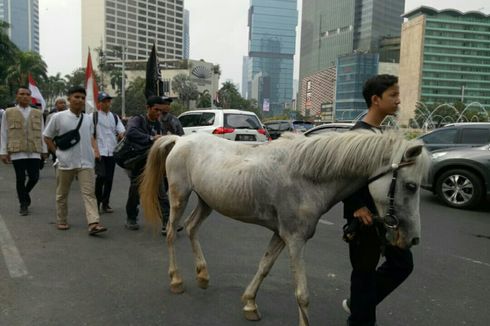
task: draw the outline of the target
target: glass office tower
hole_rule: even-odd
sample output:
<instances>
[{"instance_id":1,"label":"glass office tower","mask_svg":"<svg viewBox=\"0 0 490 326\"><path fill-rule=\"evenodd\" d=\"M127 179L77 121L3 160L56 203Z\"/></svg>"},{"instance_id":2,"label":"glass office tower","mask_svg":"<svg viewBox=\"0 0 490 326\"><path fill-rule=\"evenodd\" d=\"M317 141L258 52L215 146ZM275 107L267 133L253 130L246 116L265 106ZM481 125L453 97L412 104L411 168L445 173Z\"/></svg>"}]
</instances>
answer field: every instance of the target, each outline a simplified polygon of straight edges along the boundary
<instances>
[{"instance_id":1,"label":"glass office tower","mask_svg":"<svg viewBox=\"0 0 490 326\"><path fill-rule=\"evenodd\" d=\"M263 109L264 102L269 108L269 114L273 115L282 113L285 103L290 103L293 97L293 73L297 19L297 0L251 0L251 5L249 9L249 42L248 85L260 85L256 91L247 90L250 97L258 99L259 108Z\"/></svg>"},{"instance_id":2,"label":"glass office tower","mask_svg":"<svg viewBox=\"0 0 490 326\"><path fill-rule=\"evenodd\" d=\"M38 0L0 0L0 20L7 22L10 26L7 32L12 42L22 51L28 51L39 52L39 11Z\"/></svg>"},{"instance_id":3,"label":"glass office tower","mask_svg":"<svg viewBox=\"0 0 490 326\"><path fill-rule=\"evenodd\" d=\"M309 0L303 1L302 14L301 47L300 56L300 78L302 86L305 80L313 80L318 73L336 65L337 57L356 53L375 53L379 52L381 41L387 38L399 37L401 32L402 16L406 0ZM305 112L307 97L303 90L298 105L300 111ZM319 112L321 107L310 107L310 111ZM372 69L379 67L377 61L374 66L368 70L378 73ZM336 90L340 89L343 85L336 85ZM353 115L345 113L343 118ZM352 107L347 110L353 110L356 108ZM352 98L353 103L358 100ZM363 66L365 63L358 62ZM398 61L395 56L394 61ZM312 101L311 103L320 103Z\"/></svg>"}]
</instances>

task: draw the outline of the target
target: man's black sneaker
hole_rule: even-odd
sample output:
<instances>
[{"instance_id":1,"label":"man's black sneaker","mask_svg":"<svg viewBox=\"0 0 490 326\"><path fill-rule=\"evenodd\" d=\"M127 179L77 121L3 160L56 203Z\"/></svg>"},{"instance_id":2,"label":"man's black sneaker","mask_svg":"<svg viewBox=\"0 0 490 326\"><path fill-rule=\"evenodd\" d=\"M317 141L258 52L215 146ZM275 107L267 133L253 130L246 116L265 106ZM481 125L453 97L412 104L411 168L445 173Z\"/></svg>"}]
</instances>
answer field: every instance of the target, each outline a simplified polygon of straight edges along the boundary
<instances>
[{"instance_id":1,"label":"man's black sneaker","mask_svg":"<svg viewBox=\"0 0 490 326\"><path fill-rule=\"evenodd\" d=\"M126 229L131 230L137 230L139 229L139 225L136 221L132 221L128 220L125 225Z\"/></svg>"},{"instance_id":2,"label":"man's black sneaker","mask_svg":"<svg viewBox=\"0 0 490 326\"><path fill-rule=\"evenodd\" d=\"M29 214L28 207L26 206L21 206L19 212L19 213L21 216L25 216Z\"/></svg>"},{"instance_id":3,"label":"man's black sneaker","mask_svg":"<svg viewBox=\"0 0 490 326\"><path fill-rule=\"evenodd\" d=\"M108 205L103 205L101 209L102 212L105 213L112 213L115 211Z\"/></svg>"}]
</instances>

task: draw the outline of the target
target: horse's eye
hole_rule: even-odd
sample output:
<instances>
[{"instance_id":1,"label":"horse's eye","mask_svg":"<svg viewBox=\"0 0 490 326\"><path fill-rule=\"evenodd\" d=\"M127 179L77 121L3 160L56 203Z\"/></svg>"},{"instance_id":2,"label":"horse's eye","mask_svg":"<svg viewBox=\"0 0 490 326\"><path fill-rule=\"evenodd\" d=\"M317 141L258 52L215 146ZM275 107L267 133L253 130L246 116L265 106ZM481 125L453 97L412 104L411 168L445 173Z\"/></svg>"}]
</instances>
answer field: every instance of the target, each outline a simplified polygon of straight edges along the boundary
<instances>
[{"instance_id":1,"label":"horse's eye","mask_svg":"<svg viewBox=\"0 0 490 326\"><path fill-rule=\"evenodd\" d=\"M417 184L413 183L406 183L405 186L407 190L413 193L415 193L416 192L418 188Z\"/></svg>"}]
</instances>

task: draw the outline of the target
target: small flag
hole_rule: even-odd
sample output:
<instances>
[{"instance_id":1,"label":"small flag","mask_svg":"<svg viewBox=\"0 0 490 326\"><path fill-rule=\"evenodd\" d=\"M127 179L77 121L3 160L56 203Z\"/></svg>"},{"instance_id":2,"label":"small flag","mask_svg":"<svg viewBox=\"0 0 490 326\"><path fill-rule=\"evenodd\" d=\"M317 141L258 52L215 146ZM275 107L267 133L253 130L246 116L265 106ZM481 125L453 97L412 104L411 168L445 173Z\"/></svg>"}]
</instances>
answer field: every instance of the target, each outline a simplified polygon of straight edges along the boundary
<instances>
[{"instance_id":1,"label":"small flag","mask_svg":"<svg viewBox=\"0 0 490 326\"><path fill-rule=\"evenodd\" d=\"M46 107L46 103L35 82L30 73L28 77L29 85L29 89L31 93L32 103L32 104L36 105L40 104L42 108L42 111L44 111Z\"/></svg>"},{"instance_id":2,"label":"small flag","mask_svg":"<svg viewBox=\"0 0 490 326\"><path fill-rule=\"evenodd\" d=\"M153 45L150 56L147 63L146 72L146 79L145 94L146 98L153 96L161 96L160 92L160 88L161 78L158 59L156 51L156 47L154 43Z\"/></svg>"},{"instance_id":3,"label":"small flag","mask_svg":"<svg viewBox=\"0 0 490 326\"><path fill-rule=\"evenodd\" d=\"M91 113L97 110L98 106L98 90L96 82L95 75L93 70L90 49L89 50L86 72L85 81L85 86L87 94L85 104L85 113Z\"/></svg>"}]
</instances>

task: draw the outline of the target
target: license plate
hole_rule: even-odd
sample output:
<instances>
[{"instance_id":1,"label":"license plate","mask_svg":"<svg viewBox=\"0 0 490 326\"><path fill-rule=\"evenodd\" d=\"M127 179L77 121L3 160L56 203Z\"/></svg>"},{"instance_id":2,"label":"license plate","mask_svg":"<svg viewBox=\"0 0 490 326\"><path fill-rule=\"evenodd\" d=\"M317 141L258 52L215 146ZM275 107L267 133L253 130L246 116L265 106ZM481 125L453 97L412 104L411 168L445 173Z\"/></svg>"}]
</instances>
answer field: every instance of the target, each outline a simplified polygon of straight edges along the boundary
<instances>
[{"instance_id":1,"label":"license plate","mask_svg":"<svg viewBox=\"0 0 490 326\"><path fill-rule=\"evenodd\" d=\"M242 135L244 134L240 135L241 134L237 135L235 140L238 141L256 141L256 139L255 135Z\"/></svg>"}]
</instances>

